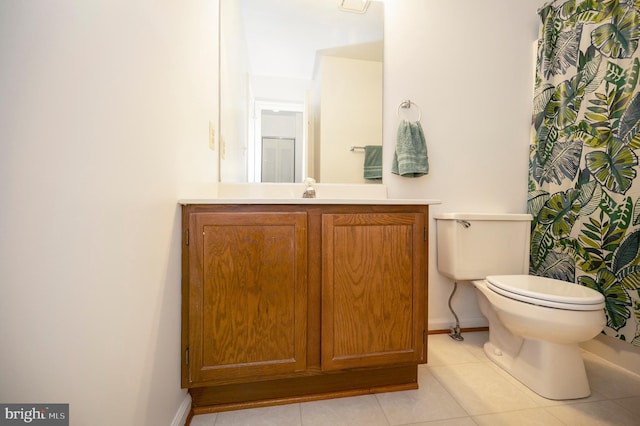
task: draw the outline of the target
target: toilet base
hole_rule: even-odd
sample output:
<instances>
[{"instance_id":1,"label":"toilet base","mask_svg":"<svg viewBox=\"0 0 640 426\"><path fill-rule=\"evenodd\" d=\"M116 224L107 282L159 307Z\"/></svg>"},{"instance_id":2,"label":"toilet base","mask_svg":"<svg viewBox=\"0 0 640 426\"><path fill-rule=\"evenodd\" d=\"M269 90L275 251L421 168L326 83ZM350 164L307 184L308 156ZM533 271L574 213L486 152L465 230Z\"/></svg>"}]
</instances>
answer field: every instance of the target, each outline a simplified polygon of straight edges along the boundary
<instances>
[{"instance_id":1,"label":"toilet base","mask_svg":"<svg viewBox=\"0 0 640 426\"><path fill-rule=\"evenodd\" d=\"M485 343L484 350L489 359L495 363L522 383L541 396L548 399L557 400L577 399L588 397L591 393L581 352L577 344L570 345L525 338L519 350L515 356L502 350L490 341Z\"/></svg>"}]
</instances>

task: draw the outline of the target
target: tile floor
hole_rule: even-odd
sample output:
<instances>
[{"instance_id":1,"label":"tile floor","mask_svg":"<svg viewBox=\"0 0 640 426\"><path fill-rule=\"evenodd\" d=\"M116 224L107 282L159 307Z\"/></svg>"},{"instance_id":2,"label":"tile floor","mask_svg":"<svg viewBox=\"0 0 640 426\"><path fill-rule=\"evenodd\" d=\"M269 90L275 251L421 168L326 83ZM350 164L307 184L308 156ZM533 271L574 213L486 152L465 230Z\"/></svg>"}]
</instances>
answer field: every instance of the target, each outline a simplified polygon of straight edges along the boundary
<instances>
[{"instance_id":1,"label":"tile floor","mask_svg":"<svg viewBox=\"0 0 640 426\"><path fill-rule=\"evenodd\" d=\"M640 426L640 376L628 372L588 352L583 352L593 394L585 399L561 402L544 399L528 389L491 362L484 354L482 346L489 336L487 332L464 333L465 342L455 342L447 334L429 336L429 364L419 366L419 383L421 389L292 404L288 405L200 415L194 417L190 426L375 426L408 425L414 426L521 425L616 425Z\"/></svg>"}]
</instances>

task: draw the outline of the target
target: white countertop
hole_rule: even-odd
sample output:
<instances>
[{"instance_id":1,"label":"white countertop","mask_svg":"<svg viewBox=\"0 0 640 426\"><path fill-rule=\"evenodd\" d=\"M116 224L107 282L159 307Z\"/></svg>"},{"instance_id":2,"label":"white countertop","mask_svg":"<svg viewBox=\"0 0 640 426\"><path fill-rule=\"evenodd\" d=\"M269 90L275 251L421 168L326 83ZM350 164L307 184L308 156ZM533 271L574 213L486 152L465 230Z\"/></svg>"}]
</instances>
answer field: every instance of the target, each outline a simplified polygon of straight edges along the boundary
<instances>
[{"instance_id":1,"label":"white countertop","mask_svg":"<svg viewBox=\"0 0 640 426\"><path fill-rule=\"evenodd\" d=\"M182 199L178 200L179 204L185 205L200 204L259 204L263 205L267 204L278 205L278 204L295 205L315 204L322 205L425 205L440 204L441 200L429 199L359 199L336 198L210 198L206 199Z\"/></svg>"},{"instance_id":2,"label":"white countertop","mask_svg":"<svg viewBox=\"0 0 640 426\"><path fill-rule=\"evenodd\" d=\"M213 187L199 188L178 201L181 205L206 204L248 204L295 205L422 205L440 204L441 200L429 199L401 199L387 198L387 187L383 184L332 184L318 183L314 185L316 192L316 198L301 198L306 185L299 183L290 184L282 183L220 183Z\"/></svg>"}]
</instances>

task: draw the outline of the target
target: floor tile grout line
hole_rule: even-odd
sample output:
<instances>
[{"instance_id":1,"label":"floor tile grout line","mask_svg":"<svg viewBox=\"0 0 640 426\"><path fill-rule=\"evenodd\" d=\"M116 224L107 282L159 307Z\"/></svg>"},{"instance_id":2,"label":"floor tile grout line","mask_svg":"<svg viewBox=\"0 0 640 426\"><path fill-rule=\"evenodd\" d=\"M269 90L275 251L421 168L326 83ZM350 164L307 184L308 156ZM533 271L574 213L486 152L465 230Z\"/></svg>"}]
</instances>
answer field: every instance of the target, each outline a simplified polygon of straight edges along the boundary
<instances>
[{"instance_id":1,"label":"floor tile grout line","mask_svg":"<svg viewBox=\"0 0 640 426\"><path fill-rule=\"evenodd\" d=\"M433 379L439 384L442 388L460 407L467 415L468 417L472 417L472 416L464 406L459 399L455 397L455 396L445 385L442 381L438 379L438 377L429 370L428 370Z\"/></svg>"},{"instance_id":2,"label":"floor tile grout line","mask_svg":"<svg viewBox=\"0 0 640 426\"><path fill-rule=\"evenodd\" d=\"M384 415L387 426L391 426L391 422L386 412L382 406L378 397L378 394L374 394L374 397L378 406L383 414ZM419 382L418 385L419 387Z\"/></svg>"}]
</instances>

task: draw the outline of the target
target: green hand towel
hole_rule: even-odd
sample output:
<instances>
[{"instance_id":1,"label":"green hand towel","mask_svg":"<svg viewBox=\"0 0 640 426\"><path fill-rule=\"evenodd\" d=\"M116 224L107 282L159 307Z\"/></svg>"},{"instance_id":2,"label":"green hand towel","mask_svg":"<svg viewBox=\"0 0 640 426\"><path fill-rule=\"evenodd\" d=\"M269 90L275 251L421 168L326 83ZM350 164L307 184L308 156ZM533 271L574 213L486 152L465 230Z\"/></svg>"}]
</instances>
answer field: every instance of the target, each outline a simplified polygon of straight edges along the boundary
<instances>
[{"instance_id":1,"label":"green hand towel","mask_svg":"<svg viewBox=\"0 0 640 426\"><path fill-rule=\"evenodd\" d=\"M365 151L364 160L364 179L382 179L382 146L376 146L368 145L364 147Z\"/></svg>"},{"instance_id":2,"label":"green hand towel","mask_svg":"<svg viewBox=\"0 0 640 426\"><path fill-rule=\"evenodd\" d=\"M428 174L429 168L426 143L423 131L419 122L410 122L406 120L402 120L399 125L397 133L397 142L392 164L392 173L405 177L418 177Z\"/></svg>"}]
</instances>

